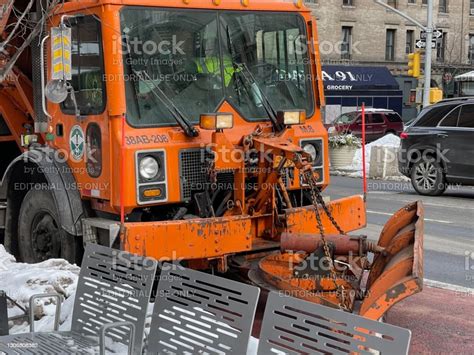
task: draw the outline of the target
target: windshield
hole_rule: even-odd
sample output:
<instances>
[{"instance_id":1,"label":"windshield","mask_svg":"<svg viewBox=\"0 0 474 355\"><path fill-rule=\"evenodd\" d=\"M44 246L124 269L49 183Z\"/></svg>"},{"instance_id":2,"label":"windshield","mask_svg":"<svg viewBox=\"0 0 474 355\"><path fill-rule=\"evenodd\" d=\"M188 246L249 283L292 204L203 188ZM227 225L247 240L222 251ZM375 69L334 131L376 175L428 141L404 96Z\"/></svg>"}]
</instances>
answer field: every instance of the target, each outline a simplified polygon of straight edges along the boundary
<instances>
[{"instance_id":1,"label":"windshield","mask_svg":"<svg viewBox=\"0 0 474 355\"><path fill-rule=\"evenodd\" d=\"M260 97L263 93L274 110L305 109L309 116L313 110L313 102L311 94L311 80L303 19L297 14L176 10L135 7L126 7L121 13L123 38L122 42L127 105L127 119L134 125L141 126L175 124L176 120L154 91L163 92L190 122L197 123L201 113L215 112L225 98L248 120L263 120L269 117ZM253 87L242 78L247 70L255 77L257 87ZM135 75L144 72L148 75Z\"/></svg>"}]
</instances>

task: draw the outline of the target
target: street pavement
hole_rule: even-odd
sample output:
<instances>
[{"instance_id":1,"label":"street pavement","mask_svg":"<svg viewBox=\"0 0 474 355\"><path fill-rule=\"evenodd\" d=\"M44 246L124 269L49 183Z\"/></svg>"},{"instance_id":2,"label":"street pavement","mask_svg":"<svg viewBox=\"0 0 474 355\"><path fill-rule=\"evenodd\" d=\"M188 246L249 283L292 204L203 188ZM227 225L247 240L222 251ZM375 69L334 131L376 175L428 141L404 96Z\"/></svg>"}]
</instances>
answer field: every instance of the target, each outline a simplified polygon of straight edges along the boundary
<instances>
[{"instance_id":1,"label":"street pavement","mask_svg":"<svg viewBox=\"0 0 474 355\"><path fill-rule=\"evenodd\" d=\"M387 322L410 329L412 333L411 354L474 354L474 187L451 187L444 195L437 197L428 197L417 195L409 182L368 180L369 191L367 199L367 228L356 233L367 235L370 239L377 240L382 227L393 213L407 204L416 200L422 200L425 208L424 262L425 288L420 294L410 297L396 305L388 313ZM333 199L362 193L362 180L347 177L331 176L331 185L323 194Z\"/></svg>"},{"instance_id":2,"label":"street pavement","mask_svg":"<svg viewBox=\"0 0 474 355\"><path fill-rule=\"evenodd\" d=\"M424 242L425 278L436 281L470 288L474 288L474 187L450 188L444 195L436 197L429 197L417 195L409 182L404 182L369 180L368 185L369 190L367 200L367 228L356 233L361 234L366 234L370 239L377 240L384 225L393 213L407 204L417 200L422 200L425 208L425 229ZM331 186L323 193L334 199L362 193L362 180L353 178L337 176L331 176Z\"/></svg>"}]
</instances>

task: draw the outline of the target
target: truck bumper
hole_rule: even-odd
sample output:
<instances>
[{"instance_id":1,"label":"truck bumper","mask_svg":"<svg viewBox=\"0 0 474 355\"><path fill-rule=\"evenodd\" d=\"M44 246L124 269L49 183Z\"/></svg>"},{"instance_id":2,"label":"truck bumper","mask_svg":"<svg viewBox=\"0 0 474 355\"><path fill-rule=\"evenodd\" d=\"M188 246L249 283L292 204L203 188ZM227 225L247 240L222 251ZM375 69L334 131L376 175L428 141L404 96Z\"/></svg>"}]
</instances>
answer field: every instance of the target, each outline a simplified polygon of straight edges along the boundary
<instances>
[{"instance_id":1,"label":"truck bumper","mask_svg":"<svg viewBox=\"0 0 474 355\"><path fill-rule=\"evenodd\" d=\"M125 223L121 241L123 250L136 254L148 256L163 261L182 259L192 259L215 258L225 255L251 251L258 248L264 230L272 229L272 215L267 216L230 216L215 218L200 218L187 220ZM362 196L357 195L330 202L328 205L334 217L346 233L362 228L366 225L365 205ZM315 215L312 205L298 208L289 209L285 211L286 227L282 230L291 233L318 233ZM335 233L336 231L325 214L321 211L324 226L327 233Z\"/></svg>"}]
</instances>

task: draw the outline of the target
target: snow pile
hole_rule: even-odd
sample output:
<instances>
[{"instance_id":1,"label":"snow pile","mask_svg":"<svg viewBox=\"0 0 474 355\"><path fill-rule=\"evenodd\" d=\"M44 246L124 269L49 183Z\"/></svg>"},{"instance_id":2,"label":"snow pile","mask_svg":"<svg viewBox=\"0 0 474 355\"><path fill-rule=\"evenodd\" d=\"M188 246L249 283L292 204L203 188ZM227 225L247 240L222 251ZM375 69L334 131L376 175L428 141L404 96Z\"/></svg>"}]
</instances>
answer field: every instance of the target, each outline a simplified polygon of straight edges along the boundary
<instances>
[{"instance_id":1,"label":"snow pile","mask_svg":"<svg viewBox=\"0 0 474 355\"><path fill-rule=\"evenodd\" d=\"M383 147L394 148L398 149L400 146L400 138L393 134L388 134L375 141L365 145L366 171L368 175L370 169L370 165L372 149L374 147ZM362 177L363 173L362 172L363 163L362 158L363 157L362 148L359 148L356 152L351 165L342 168L338 171L332 171L331 173L335 175L343 175L353 177Z\"/></svg>"},{"instance_id":2,"label":"snow pile","mask_svg":"<svg viewBox=\"0 0 474 355\"><path fill-rule=\"evenodd\" d=\"M379 146L384 147L388 147L399 148L400 144L400 139L397 135L389 134L377 140L366 145L365 158L366 156L366 168L368 172L370 167L370 162L372 147ZM347 170L359 171L362 172L362 163L363 165L362 158L363 158L362 153L362 148L359 148L356 152L353 161L351 165L347 167ZM346 170L346 168L343 169Z\"/></svg>"},{"instance_id":3,"label":"snow pile","mask_svg":"<svg viewBox=\"0 0 474 355\"><path fill-rule=\"evenodd\" d=\"M36 264L17 263L15 258L5 250L4 246L0 244L0 290L5 291L7 295L25 309L28 307L30 297L35 294L50 293L57 293L63 296L65 300L62 306L62 310L60 320L61 330L69 330L75 292L80 268L78 266L69 264L66 260L60 259L52 259ZM44 298L36 301L35 313L38 320L35 323L35 330L42 331L53 330L55 309L55 300L48 298ZM20 333L29 331L29 326L27 318L24 318L11 324L10 334ZM10 302L8 303L8 318L23 314L22 310Z\"/></svg>"}]
</instances>

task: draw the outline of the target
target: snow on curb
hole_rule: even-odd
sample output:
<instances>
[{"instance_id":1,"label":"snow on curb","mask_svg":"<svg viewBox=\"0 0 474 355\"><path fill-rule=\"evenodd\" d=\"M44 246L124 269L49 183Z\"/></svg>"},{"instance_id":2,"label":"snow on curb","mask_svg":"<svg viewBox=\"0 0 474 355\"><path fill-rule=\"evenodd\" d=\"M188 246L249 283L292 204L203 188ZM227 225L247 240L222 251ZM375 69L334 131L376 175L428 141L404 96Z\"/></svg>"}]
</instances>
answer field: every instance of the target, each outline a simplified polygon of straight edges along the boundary
<instances>
[{"instance_id":1,"label":"snow on curb","mask_svg":"<svg viewBox=\"0 0 474 355\"><path fill-rule=\"evenodd\" d=\"M24 308L28 307L29 299L33 294L52 293L57 293L63 296L65 299L62 306L62 310L60 319L61 329L67 329L70 324L70 318L74 301L74 295L76 288L80 267L69 264L66 260L60 259L51 259L35 264L17 263L15 257L10 254L5 250L4 246L0 244L0 290L6 291L6 294ZM35 309L36 316L41 319L35 322L35 330L52 330L54 322L55 303L52 299L44 298L36 301L37 306ZM10 334L20 333L29 331L29 325L26 318L22 323L11 324ZM11 317L24 313L17 307L9 302L8 309L8 316Z\"/></svg>"},{"instance_id":2,"label":"snow on curb","mask_svg":"<svg viewBox=\"0 0 474 355\"><path fill-rule=\"evenodd\" d=\"M370 170L370 165L372 149L374 147L381 147L394 148L398 149L400 146L400 139L397 135L389 134L375 141L365 145L366 170L368 174ZM362 178L363 175L362 170L363 161L362 163L362 148L359 148L356 152L351 165L342 168L338 170L331 170L331 174L334 175L346 176L356 178ZM388 176L383 179L387 180L404 181L409 181L408 177L396 175L398 176Z\"/></svg>"}]
</instances>

